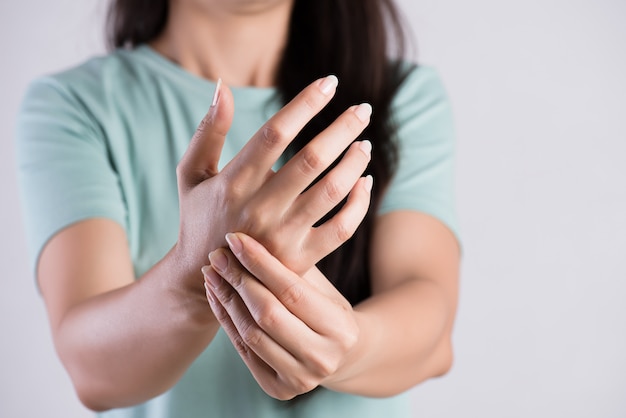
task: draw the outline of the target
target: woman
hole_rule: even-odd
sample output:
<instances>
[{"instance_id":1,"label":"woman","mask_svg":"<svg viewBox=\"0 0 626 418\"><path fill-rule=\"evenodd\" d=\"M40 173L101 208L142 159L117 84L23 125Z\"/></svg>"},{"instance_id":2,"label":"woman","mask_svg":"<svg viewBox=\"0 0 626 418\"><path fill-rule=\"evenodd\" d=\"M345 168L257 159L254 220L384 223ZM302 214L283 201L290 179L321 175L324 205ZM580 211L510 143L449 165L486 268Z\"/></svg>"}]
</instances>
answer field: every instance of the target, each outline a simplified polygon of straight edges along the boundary
<instances>
[{"instance_id":1,"label":"woman","mask_svg":"<svg viewBox=\"0 0 626 418\"><path fill-rule=\"evenodd\" d=\"M107 416L150 417L409 416L407 397L396 396L424 380L445 373L451 365L451 333L456 306L459 257L451 195L452 138L449 107L434 71L388 59L385 17L401 34L391 1L220 0L179 0L147 2L117 0L112 5L110 32L115 47L127 46L68 71L34 82L26 95L19 123L20 179L37 280L46 304L56 349L84 405Z\"/></svg>"}]
</instances>

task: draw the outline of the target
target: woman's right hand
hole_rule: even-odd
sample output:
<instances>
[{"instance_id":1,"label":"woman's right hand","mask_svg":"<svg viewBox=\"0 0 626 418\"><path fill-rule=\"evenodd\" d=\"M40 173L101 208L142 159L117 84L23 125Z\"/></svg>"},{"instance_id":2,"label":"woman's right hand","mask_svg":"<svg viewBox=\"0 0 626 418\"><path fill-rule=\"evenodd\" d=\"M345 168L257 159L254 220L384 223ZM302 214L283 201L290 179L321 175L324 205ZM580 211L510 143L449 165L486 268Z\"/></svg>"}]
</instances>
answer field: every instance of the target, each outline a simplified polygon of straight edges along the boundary
<instances>
[{"instance_id":1,"label":"woman's right hand","mask_svg":"<svg viewBox=\"0 0 626 418\"><path fill-rule=\"evenodd\" d=\"M206 263L208 253L226 245L225 234L229 232L243 232L253 237L266 247L273 255L294 272L302 274L348 239L355 231L368 209L372 179L361 177L370 159L371 145L368 140L352 143L368 124L371 113L371 105L363 104L349 108L280 169L274 173L272 166L303 127L331 100L337 85L336 77L330 76L313 82L266 123L222 171L218 171L218 160L233 117L233 98L229 89L223 86L216 91L217 102L211 108L200 125L177 168L180 208L180 230L175 250L190 274L199 276L198 282L191 284L194 288L202 283L200 269ZM323 224L316 227L312 226L349 194L348 201L335 216ZM341 162L311 187L306 189L349 147Z\"/></svg>"}]
</instances>

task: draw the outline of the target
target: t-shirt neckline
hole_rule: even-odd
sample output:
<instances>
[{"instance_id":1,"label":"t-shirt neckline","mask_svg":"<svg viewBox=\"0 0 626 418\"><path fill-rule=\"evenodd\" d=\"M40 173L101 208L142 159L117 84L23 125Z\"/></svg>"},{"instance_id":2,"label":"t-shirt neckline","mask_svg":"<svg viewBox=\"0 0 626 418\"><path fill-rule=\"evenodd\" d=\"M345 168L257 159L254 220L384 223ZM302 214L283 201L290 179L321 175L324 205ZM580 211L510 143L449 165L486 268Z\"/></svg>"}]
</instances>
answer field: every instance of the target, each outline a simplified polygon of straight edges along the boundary
<instances>
[{"instance_id":1,"label":"t-shirt neckline","mask_svg":"<svg viewBox=\"0 0 626 418\"><path fill-rule=\"evenodd\" d=\"M174 81L179 83L183 82L196 92L213 92L216 85L215 81L200 77L190 72L162 55L147 44L143 44L136 47L133 52L149 63L153 69L163 75L174 79ZM277 97L277 89L272 87L235 86L229 86L232 92L237 107L253 107L266 104Z\"/></svg>"}]
</instances>

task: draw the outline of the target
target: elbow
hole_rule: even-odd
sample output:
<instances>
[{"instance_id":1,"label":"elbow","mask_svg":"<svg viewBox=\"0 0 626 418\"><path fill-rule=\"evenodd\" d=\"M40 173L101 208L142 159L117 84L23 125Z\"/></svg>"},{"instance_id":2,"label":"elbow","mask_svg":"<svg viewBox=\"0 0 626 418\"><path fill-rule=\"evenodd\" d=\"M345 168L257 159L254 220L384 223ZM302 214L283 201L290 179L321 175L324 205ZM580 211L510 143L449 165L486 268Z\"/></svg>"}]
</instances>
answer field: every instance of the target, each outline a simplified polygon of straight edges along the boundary
<instances>
[{"instance_id":1,"label":"elbow","mask_svg":"<svg viewBox=\"0 0 626 418\"><path fill-rule=\"evenodd\" d=\"M95 374L85 371L84 367L73 364L72 367L66 367L74 388L74 390L80 402L88 409L98 413L117 408L124 408L139 404L148 400L164 392L166 388L157 392L137 391L138 385L130 382L126 379L122 381L118 378L110 375Z\"/></svg>"},{"instance_id":2,"label":"elbow","mask_svg":"<svg viewBox=\"0 0 626 418\"><path fill-rule=\"evenodd\" d=\"M449 373L452 368L454 362L454 358L453 345L450 336L446 336L439 346L435 353L435 357L433 363L433 370L432 377L441 377Z\"/></svg>"},{"instance_id":3,"label":"elbow","mask_svg":"<svg viewBox=\"0 0 626 418\"><path fill-rule=\"evenodd\" d=\"M100 395L96 389L95 391L94 385L86 382L82 382L72 377L75 391L80 402L88 409L95 412L103 412L111 409L111 407L107 406L101 394Z\"/></svg>"},{"instance_id":4,"label":"elbow","mask_svg":"<svg viewBox=\"0 0 626 418\"><path fill-rule=\"evenodd\" d=\"M77 394L80 401L86 408L94 412L104 412L112 408L106 407L97 400L86 395L77 390Z\"/></svg>"},{"instance_id":5,"label":"elbow","mask_svg":"<svg viewBox=\"0 0 626 418\"><path fill-rule=\"evenodd\" d=\"M84 363L77 363L75 358L71 356L66 352L58 350L60 358L69 376L78 399L84 407L95 412L103 412L111 409L115 407L109 404L110 400L107 396L107 385L101 384L107 379L96 378L87 371Z\"/></svg>"},{"instance_id":6,"label":"elbow","mask_svg":"<svg viewBox=\"0 0 626 418\"><path fill-rule=\"evenodd\" d=\"M102 385L97 383L98 379L94 379L85 369L84 364L76 364L73 357L66 352L62 350L57 345L57 351L62 362L69 376L78 399L84 407L95 412L103 412L113 408L108 406L105 397L106 390Z\"/></svg>"}]
</instances>

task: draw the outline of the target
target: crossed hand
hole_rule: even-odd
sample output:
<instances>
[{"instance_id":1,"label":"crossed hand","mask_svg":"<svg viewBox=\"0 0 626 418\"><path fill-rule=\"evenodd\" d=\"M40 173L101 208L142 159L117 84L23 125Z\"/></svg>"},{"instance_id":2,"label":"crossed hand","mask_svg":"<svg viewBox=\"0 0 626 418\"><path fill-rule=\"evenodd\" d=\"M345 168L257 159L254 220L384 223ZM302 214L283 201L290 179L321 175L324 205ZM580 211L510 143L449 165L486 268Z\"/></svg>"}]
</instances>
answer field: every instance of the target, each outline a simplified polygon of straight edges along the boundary
<instances>
[{"instance_id":1,"label":"crossed hand","mask_svg":"<svg viewBox=\"0 0 626 418\"><path fill-rule=\"evenodd\" d=\"M213 105L196 132L177 169L181 216L179 243L189 265L199 269L209 252L210 265L202 267L208 301L214 314L258 383L269 395L281 399L288 399L331 381L341 379L341 368L358 340L359 330L351 305L314 265L352 236L368 209L372 184L371 177L361 177L370 159L371 145L368 141L353 141L369 123L371 106L363 104L349 108L275 173L271 168L302 128L331 100L337 85L337 77L329 76L311 84L267 122L220 172L217 167L223 144L233 117L233 98L229 88L218 85ZM347 202L333 217L320 225L313 226L347 196ZM336 166L309 188L311 184L347 149L346 153Z\"/></svg>"}]
</instances>

